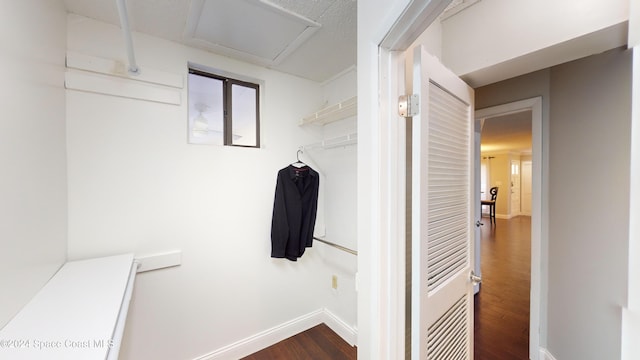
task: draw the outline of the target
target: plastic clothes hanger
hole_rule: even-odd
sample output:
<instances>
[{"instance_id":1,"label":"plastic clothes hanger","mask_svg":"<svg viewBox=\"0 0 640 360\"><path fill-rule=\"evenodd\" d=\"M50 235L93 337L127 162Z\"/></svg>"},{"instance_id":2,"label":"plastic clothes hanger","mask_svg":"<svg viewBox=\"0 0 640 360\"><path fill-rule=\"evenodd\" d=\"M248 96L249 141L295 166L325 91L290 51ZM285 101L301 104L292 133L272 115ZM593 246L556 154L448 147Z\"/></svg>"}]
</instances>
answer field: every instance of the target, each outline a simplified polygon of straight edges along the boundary
<instances>
[{"instance_id":1,"label":"plastic clothes hanger","mask_svg":"<svg viewBox=\"0 0 640 360\"><path fill-rule=\"evenodd\" d=\"M291 164L291 165L295 167L300 168L307 166L305 163L300 160L300 154L303 153L302 149L298 149L296 155L297 161Z\"/></svg>"}]
</instances>

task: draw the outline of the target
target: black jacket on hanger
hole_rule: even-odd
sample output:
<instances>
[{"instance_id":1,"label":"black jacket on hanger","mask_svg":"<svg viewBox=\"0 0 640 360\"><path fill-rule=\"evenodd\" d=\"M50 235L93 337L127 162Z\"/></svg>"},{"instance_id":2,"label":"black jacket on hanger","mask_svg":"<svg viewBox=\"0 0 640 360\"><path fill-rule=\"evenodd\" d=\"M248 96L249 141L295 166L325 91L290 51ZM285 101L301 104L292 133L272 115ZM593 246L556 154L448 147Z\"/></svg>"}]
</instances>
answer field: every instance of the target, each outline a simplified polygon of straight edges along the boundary
<instances>
[{"instance_id":1,"label":"black jacket on hanger","mask_svg":"<svg viewBox=\"0 0 640 360\"><path fill-rule=\"evenodd\" d=\"M278 172L275 194L271 233L272 250L271 257L276 258L286 258L294 262L304 254L306 247L312 247L313 236L316 217L319 187L319 174L309 166L297 167L290 165Z\"/></svg>"}]
</instances>

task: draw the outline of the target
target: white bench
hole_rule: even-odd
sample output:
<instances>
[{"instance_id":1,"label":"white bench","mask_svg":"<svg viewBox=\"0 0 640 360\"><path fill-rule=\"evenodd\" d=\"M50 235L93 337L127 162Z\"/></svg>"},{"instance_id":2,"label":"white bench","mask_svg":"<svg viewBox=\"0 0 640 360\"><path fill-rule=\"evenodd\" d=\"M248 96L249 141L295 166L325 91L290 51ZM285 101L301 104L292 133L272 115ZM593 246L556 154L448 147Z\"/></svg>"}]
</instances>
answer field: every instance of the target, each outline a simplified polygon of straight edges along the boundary
<instances>
[{"instance_id":1,"label":"white bench","mask_svg":"<svg viewBox=\"0 0 640 360\"><path fill-rule=\"evenodd\" d=\"M69 360L117 359L136 273L136 264L132 254L66 262L35 296L0 332L0 359L20 360L24 359Z\"/></svg>"}]
</instances>

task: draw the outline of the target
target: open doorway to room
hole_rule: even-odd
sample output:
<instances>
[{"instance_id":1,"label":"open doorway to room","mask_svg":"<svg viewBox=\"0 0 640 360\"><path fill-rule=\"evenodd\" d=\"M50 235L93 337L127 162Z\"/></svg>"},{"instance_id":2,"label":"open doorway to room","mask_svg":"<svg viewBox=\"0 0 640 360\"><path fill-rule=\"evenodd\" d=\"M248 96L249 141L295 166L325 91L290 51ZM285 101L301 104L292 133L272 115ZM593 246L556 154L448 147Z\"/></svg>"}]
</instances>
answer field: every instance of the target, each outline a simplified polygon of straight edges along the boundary
<instances>
[{"instance_id":1,"label":"open doorway to room","mask_svg":"<svg viewBox=\"0 0 640 360\"><path fill-rule=\"evenodd\" d=\"M539 271L540 217L539 204L541 171L539 166L541 157L541 97L475 111L479 126L478 155L476 174L477 187L483 200L493 186L498 189L495 210L495 223L490 222L487 206L482 218L484 224L477 233L476 252L476 271L480 273L483 279L481 290L475 295L475 359L515 358L536 358L531 356L538 343L538 335L530 329L537 329L539 321Z\"/></svg>"},{"instance_id":2,"label":"open doorway to room","mask_svg":"<svg viewBox=\"0 0 640 360\"><path fill-rule=\"evenodd\" d=\"M483 121L481 127L481 200L490 200L490 189L495 187L498 191L496 202L496 213L498 218L509 219L521 215L531 215L531 183L532 139L532 110L525 110L520 112L488 118ZM525 164L528 168L528 173L522 172ZM483 211L488 211L488 207L484 207ZM527 192L525 197L525 187Z\"/></svg>"},{"instance_id":3,"label":"open doorway to room","mask_svg":"<svg viewBox=\"0 0 640 360\"><path fill-rule=\"evenodd\" d=\"M475 297L475 359L517 358L522 359L529 358L529 335L531 235L531 202L532 116L531 109L514 113L487 118L481 122L480 180L481 200L491 200L491 194L497 190L497 196L495 200L494 221L490 220L490 213L482 214L485 226L481 227L479 240L481 248L481 271L483 279L482 289ZM523 164L527 164L528 172L523 171ZM483 206L483 210L488 211L490 206ZM528 195L523 194L525 187ZM529 201L522 201L526 197Z\"/></svg>"}]
</instances>

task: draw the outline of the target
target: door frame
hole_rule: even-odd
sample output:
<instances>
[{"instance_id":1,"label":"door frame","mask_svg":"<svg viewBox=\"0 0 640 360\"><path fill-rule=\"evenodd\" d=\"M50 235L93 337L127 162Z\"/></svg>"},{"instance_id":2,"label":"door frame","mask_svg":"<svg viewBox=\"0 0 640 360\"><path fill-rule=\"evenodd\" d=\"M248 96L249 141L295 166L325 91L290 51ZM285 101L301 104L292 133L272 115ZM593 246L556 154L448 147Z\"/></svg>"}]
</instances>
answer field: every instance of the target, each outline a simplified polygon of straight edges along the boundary
<instances>
[{"instance_id":1,"label":"door frame","mask_svg":"<svg viewBox=\"0 0 640 360\"><path fill-rule=\"evenodd\" d=\"M528 169L529 173L528 180L529 184L528 185L531 189L531 194L533 194L532 190L533 190L532 180L533 172L532 160L524 160L526 161L521 161L521 210L522 208L522 179L526 179L523 175L524 164L528 164L529 170ZM522 213L527 216L531 216L531 199L530 202L529 211Z\"/></svg>"},{"instance_id":2,"label":"door frame","mask_svg":"<svg viewBox=\"0 0 640 360\"><path fill-rule=\"evenodd\" d=\"M369 347L362 352L379 359L404 358L405 322L398 319L404 319L405 309L405 223L406 217L404 197L406 193L405 158L404 153L406 145L404 130L406 124L397 112L397 98L403 93L399 90L400 68L404 66L404 58L398 54L406 51L448 5L451 0L411 0L403 4L396 4L390 11L395 22L389 24L386 32L380 33L377 45L377 90L378 108L372 129L373 142L368 147L359 143L359 153L375 150L376 154L372 158L370 175L375 175L370 187L378 189L378 195L366 204L378 235L364 239L365 232L359 235L359 240L367 241L371 244L369 256L359 257L359 279L364 280L358 295L359 325L370 324L372 331L360 335L362 340L361 347ZM539 360L540 338L541 266L540 262L542 227L542 169L549 167L542 163L542 98L523 100L518 111L530 107L537 121L533 121L533 143L535 155L532 172L540 175L533 183L532 214L532 239L530 337L530 359ZM366 228L366 234L374 235L371 228ZM534 224L534 213L538 215ZM496 111L490 107L487 111Z\"/></svg>"},{"instance_id":3,"label":"door frame","mask_svg":"<svg viewBox=\"0 0 640 360\"><path fill-rule=\"evenodd\" d=\"M475 112L475 122L481 122L489 118L506 115L528 110L532 111L532 194L531 229L531 274L529 340L529 359L534 360L540 359L540 341L541 287L541 250L543 226L547 221L543 218L542 208L543 200L543 178L547 173L548 165L543 154L542 98L541 96L481 109ZM477 240L475 252L480 253L480 241ZM480 267L480 262L476 261L476 272ZM479 173L481 169L474 170Z\"/></svg>"},{"instance_id":4,"label":"door frame","mask_svg":"<svg viewBox=\"0 0 640 360\"><path fill-rule=\"evenodd\" d=\"M371 143L364 139L358 143L358 155L374 152L369 160L371 170L364 165L358 176L374 176L363 187L371 187L378 195L371 199L359 199L359 208L366 209L372 222L372 227L359 229L358 240L367 242L370 247L362 247L364 256L358 256L358 304L359 350L359 357L377 359L400 359L405 357L405 285L406 193L406 122L398 113L398 96L403 95L404 82L397 81L404 78L404 53L411 45L444 10L452 0L409 0L389 5L386 31L380 33L376 42L367 47L369 51L377 51L377 73L368 75L377 76L377 88L368 90L377 94L378 108L374 115L373 125L370 129ZM359 124L364 113L368 114L366 100L358 104Z\"/></svg>"}]
</instances>

